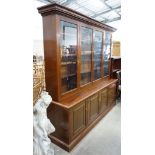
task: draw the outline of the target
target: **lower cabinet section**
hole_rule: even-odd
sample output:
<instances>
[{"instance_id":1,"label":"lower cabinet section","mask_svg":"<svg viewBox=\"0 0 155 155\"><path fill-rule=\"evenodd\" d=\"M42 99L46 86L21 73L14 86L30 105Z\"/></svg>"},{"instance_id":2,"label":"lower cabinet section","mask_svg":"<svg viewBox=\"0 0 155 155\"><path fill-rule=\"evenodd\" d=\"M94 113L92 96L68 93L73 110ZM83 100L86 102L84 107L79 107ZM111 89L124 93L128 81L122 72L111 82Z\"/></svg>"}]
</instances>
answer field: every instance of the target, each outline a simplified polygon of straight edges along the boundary
<instances>
[{"instance_id":1,"label":"lower cabinet section","mask_svg":"<svg viewBox=\"0 0 155 155\"><path fill-rule=\"evenodd\" d=\"M54 103L50 105L47 112L48 112L48 116L51 122L52 122L56 129L56 131L50 135L49 136L52 142L58 145L64 149L68 151L69 151L87 134L96 124L100 119L102 119L105 114L112 108L115 103L116 89L116 83L114 83L96 92L87 98L86 98L70 108L66 108L62 106L55 104Z\"/></svg>"}]
</instances>

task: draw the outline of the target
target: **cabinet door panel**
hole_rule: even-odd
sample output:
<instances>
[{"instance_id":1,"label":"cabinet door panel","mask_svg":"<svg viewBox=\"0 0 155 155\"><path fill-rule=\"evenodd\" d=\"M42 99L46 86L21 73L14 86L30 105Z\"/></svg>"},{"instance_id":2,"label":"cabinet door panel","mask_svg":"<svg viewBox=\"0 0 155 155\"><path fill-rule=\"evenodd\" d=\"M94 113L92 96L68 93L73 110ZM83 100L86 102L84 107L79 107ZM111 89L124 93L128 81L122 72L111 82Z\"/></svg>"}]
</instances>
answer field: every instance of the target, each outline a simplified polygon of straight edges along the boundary
<instances>
[{"instance_id":1,"label":"cabinet door panel","mask_svg":"<svg viewBox=\"0 0 155 155\"><path fill-rule=\"evenodd\" d=\"M103 33L99 31L95 31L94 42L94 80L96 80L100 78L101 78L101 66L102 52L102 46L103 40L102 42L103 35L102 37Z\"/></svg>"},{"instance_id":2,"label":"cabinet door panel","mask_svg":"<svg viewBox=\"0 0 155 155\"><path fill-rule=\"evenodd\" d=\"M109 74L109 61L111 50L111 33L107 31L105 31L104 36L104 55L103 53L104 59L103 57L104 61L103 65L104 71L104 76L108 76Z\"/></svg>"},{"instance_id":3,"label":"cabinet door panel","mask_svg":"<svg viewBox=\"0 0 155 155\"><path fill-rule=\"evenodd\" d=\"M108 105L108 100L107 89L104 89L99 92L100 98L99 107L99 111L100 113L106 110L106 109Z\"/></svg>"},{"instance_id":4,"label":"cabinet door panel","mask_svg":"<svg viewBox=\"0 0 155 155\"><path fill-rule=\"evenodd\" d=\"M60 24L61 25L60 32L60 46L61 66L60 70L61 76L61 93L64 93L73 89L77 88L77 25L63 21L61 21Z\"/></svg>"},{"instance_id":5,"label":"cabinet door panel","mask_svg":"<svg viewBox=\"0 0 155 155\"><path fill-rule=\"evenodd\" d=\"M77 106L74 108L73 109L73 134L71 135L76 136L79 132L80 134L80 130L81 132L85 127L85 123L86 125L85 120L85 101L82 102Z\"/></svg>"},{"instance_id":6,"label":"cabinet door panel","mask_svg":"<svg viewBox=\"0 0 155 155\"><path fill-rule=\"evenodd\" d=\"M116 84L113 84L109 86L108 89L108 106L112 106L114 104L116 97Z\"/></svg>"},{"instance_id":7,"label":"cabinet door panel","mask_svg":"<svg viewBox=\"0 0 155 155\"><path fill-rule=\"evenodd\" d=\"M86 104L87 108L87 122L88 124L92 122L92 121L96 119L99 113L99 96L97 92L96 94L87 99L87 106Z\"/></svg>"},{"instance_id":8,"label":"cabinet door panel","mask_svg":"<svg viewBox=\"0 0 155 155\"><path fill-rule=\"evenodd\" d=\"M92 29L87 28L85 27L81 27L81 78L80 85L83 85L88 83L91 82L91 71L92 65L91 67L92 59Z\"/></svg>"}]
</instances>

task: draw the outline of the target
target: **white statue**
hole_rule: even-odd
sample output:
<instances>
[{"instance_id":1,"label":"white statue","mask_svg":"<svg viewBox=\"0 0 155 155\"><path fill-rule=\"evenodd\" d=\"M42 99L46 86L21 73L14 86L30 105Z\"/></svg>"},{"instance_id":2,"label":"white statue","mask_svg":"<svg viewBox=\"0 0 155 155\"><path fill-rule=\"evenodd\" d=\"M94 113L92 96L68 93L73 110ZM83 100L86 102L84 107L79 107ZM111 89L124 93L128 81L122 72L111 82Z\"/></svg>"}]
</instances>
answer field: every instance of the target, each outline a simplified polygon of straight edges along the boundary
<instances>
[{"instance_id":1,"label":"white statue","mask_svg":"<svg viewBox=\"0 0 155 155\"><path fill-rule=\"evenodd\" d=\"M46 113L47 108L51 102L52 100L51 96L46 92L42 92L41 94L41 98L38 100L34 106L33 111L33 155L54 155L54 150L51 143L50 139L48 137L49 134L55 131L55 129L53 125L52 125L50 121L47 117L47 111Z\"/></svg>"}]
</instances>

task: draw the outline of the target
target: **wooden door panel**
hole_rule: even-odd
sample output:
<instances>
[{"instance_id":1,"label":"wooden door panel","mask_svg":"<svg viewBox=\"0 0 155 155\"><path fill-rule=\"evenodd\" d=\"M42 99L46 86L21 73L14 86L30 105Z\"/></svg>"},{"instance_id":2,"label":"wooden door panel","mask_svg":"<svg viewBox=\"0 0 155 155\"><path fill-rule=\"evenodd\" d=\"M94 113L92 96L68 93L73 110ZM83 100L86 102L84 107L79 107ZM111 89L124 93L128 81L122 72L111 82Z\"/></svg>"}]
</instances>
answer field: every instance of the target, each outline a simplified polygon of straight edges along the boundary
<instances>
[{"instance_id":1,"label":"wooden door panel","mask_svg":"<svg viewBox=\"0 0 155 155\"><path fill-rule=\"evenodd\" d=\"M73 123L72 123L73 125L72 130L73 128L72 135L75 136L79 133L84 129L86 124L85 121L85 101L81 102L80 104L73 108L73 113L72 111L73 116L72 114L73 118Z\"/></svg>"},{"instance_id":2,"label":"wooden door panel","mask_svg":"<svg viewBox=\"0 0 155 155\"><path fill-rule=\"evenodd\" d=\"M100 96L99 109L100 114L101 113L106 110L106 109L108 105L108 98L106 97L108 97L107 93L107 89L104 89L99 92Z\"/></svg>"},{"instance_id":3,"label":"wooden door panel","mask_svg":"<svg viewBox=\"0 0 155 155\"><path fill-rule=\"evenodd\" d=\"M114 104L116 96L116 84L113 84L109 86L108 89L108 106L112 106Z\"/></svg>"},{"instance_id":4,"label":"wooden door panel","mask_svg":"<svg viewBox=\"0 0 155 155\"><path fill-rule=\"evenodd\" d=\"M97 92L96 94L92 96L87 99L87 106L86 104L87 108L87 122L88 124L92 122L92 121L96 119L99 113L99 96Z\"/></svg>"}]
</instances>

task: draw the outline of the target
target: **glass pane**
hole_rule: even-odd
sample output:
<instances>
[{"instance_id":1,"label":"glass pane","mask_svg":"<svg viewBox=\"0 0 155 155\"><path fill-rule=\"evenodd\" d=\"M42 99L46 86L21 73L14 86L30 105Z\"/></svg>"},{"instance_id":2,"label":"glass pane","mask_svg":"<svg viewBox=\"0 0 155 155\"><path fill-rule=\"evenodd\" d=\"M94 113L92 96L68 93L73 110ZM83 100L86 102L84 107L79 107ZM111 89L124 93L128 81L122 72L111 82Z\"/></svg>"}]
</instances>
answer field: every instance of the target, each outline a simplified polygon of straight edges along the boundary
<instances>
[{"instance_id":1,"label":"glass pane","mask_svg":"<svg viewBox=\"0 0 155 155\"><path fill-rule=\"evenodd\" d=\"M63 93L67 91L71 90L77 87L77 57L76 53L77 49L77 25L62 21L61 22L61 31L60 36L61 40L60 44L61 48L61 84L61 92Z\"/></svg>"},{"instance_id":2,"label":"glass pane","mask_svg":"<svg viewBox=\"0 0 155 155\"><path fill-rule=\"evenodd\" d=\"M104 59L104 76L110 75L109 74L109 61L111 50L110 52L111 48L111 33L106 31L105 33L104 40L105 38L104 45L104 55L103 53Z\"/></svg>"},{"instance_id":3,"label":"glass pane","mask_svg":"<svg viewBox=\"0 0 155 155\"><path fill-rule=\"evenodd\" d=\"M94 80L101 78L101 61L102 51L103 33L98 31L95 31L94 47Z\"/></svg>"},{"instance_id":4,"label":"glass pane","mask_svg":"<svg viewBox=\"0 0 155 155\"><path fill-rule=\"evenodd\" d=\"M83 27L81 27L81 78L80 85L83 85L91 81L91 59L92 43L92 29L87 28Z\"/></svg>"}]
</instances>

